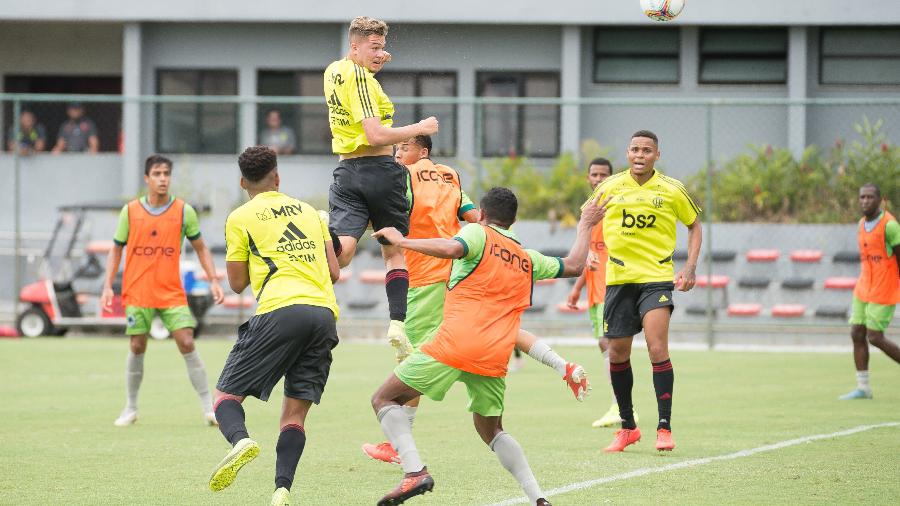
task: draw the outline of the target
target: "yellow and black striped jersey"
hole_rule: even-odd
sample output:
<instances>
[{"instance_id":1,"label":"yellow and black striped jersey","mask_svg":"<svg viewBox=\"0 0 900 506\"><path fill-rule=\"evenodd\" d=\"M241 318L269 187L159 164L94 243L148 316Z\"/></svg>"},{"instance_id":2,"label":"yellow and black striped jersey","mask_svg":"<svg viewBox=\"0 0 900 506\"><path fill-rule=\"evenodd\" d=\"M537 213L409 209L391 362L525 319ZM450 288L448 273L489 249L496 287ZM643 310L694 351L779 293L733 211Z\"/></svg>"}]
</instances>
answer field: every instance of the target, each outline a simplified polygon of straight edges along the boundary
<instances>
[{"instance_id":1,"label":"yellow and black striped jersey","mask_svg":"<svg viewBox=\"0 0 900 506\"><path fill-rule=\"evenodd\" d=\"M384 92L372 72L348 59L341 59L330 64L324 72L324 93L329 115L329 122L332 135L332 151L337 154L351 153L361 146L369 144L363 129L362 120L372 117L378 117L383 125L390 127L393 123L394 107L388 96Z\"/></svg>"}]
</instances>

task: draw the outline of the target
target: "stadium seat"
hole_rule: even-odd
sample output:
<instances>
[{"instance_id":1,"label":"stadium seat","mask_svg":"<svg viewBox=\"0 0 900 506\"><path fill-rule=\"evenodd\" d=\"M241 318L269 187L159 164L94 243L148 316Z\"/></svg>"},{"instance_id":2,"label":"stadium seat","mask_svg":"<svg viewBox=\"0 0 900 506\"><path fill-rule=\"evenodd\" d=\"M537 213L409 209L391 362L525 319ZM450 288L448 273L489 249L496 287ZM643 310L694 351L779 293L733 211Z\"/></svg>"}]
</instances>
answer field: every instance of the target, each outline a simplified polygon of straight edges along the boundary
<instances>
[{"instance_id":1,"label":"stadium seat","mask_svg":"<svg viewBox=\"0 0 900 506\"><path fill-rule=\"evenodd\" d=\"M371 284L384 284L385 282L386 271L382 270L373 269L369 269L361 272L359 279L362 283Z\"/></svg>"},{"instance_id":2,"label":"stadium seat","mask_svg":"<svg viewBox=\"0 0 900 506\"><path fill-rule=\"evenodd\" d=\"M789 278L784 280L783 280L781 284L782 288L792 290L799 290L812 289L816 281L812 278Z\"/></svg>"},{"instance_id":3,"label":"stadium seat","mask_svg":"<svg viewBox=\"0 0 900 506\"><path fill-rule=\"evenodd\" d=\"M746 258L747 262L761 263L764 262L775 262L778 258L780 254L779 250L775 249L751 249L746 254Z\"/></svg>"},{"instance_id":4,"label":"stadium seat","mask_svg":"<svg viewBox=\"0 0 900 506\"><path fill-rule=\"evenodd\" d=\"M216 272L216 279L220 281L226 278L227 274L226 268L222 266L215 266ZM209 279L205 271L206 270L201 270L196 273L195 279L203 281L209 281Z\"/></svg>"},{"instance_id":5,"label":"stadium seat","mask_svg":"<svg viewBox=\"0 0 900 506\"><path fill-rule=\"evenodd\" d=\"M752 303L735 303L728 306L727 312L729 316L756 316L760 314L762 307L760 304Z\"/></svg>"},{"instance_id":6,"label":"stadium seat","mask_svg":"<svg viewBox=\"0 0 900 506\"><path fill-rule=\"evenodd\" d=\"M683 261L687 260L688 256L688 255L687 251L683 250L676 250L673 254L673 260L678 261Z\"/></svg>"},{"instance_id":7,"label":"stadium seat","mask_svg":"<svg viewBox=\"0 0 900 506\"><path fill-rule=\"evenodd\" d=\"M807 249L797 250L791 252L790 258L792 262L807 263L816 263L820 262L823 256L823 252L821 250Z\"/></svg>"},{"instance_id":8,"label":"stadium seat","mask_svg":"<svg viewBox=\"0 0 900 506\"><path fill-rule=\"evenodd\" d=\"M112 240L95 240L88 242L85 248L85 252L91 254L97 254L104 255L109 253L109 251L113 249L114 243Z\"/></svg>"},{"instance_id":9,"label":"stadium seat","mask_svg":"<svg viewBox=\"0 0 900 506\"><path fill-rule=\"evenodd\" d=\"M377 306L380 300L374 299L357 299L355 300L350 300L347 304L348 308L358 310L368 310L373 308Z\"/></svg>"},{"instance_id":10,"label":"stadium seat","mask_svg":"<svg viewBox=\"0 0 900 506\"><path fill-rule=\"evenodd\" d=\"M547 306L543 303L534 303L524 310L528 313L541 313L545 311Z\"/></svg>"},{"instance_id":11,"label":"stadium seat","mask_svg":"<svg viewBox=\"0 0 900 506\"><path fill-rule=\"evenodd\" d=\"M739 287L743 288L762 289L766 289L772 281L768 278L758 277L742 277L738 282Z\"/></svg>"},{"instance_id":12,"label":"stadium seat","mask_svg":"<svg viewBox=\"0 0 900 506\"><path fill-rule=\"evenodd\" d=\"M823 318L838 318L844 320L848 317L848 308L845 306L819 306L815 311L815 316Z\"/></svg>"},{"instance_id":13,"label":"stadium seat","mask_svg":"<svg viewBox=\"0 0 900 506\"><path fill-rule=\"evenodd\" d=\"M716 288L726 288L730 282L730 278L725 275L712 275L712 277L705 275L700 275L696 277L696 286L703 288L709 287Z\"/></svg>"},{"instance_id":14,"label":"stadium seat","mask_svg":"<svg viewBox=\"0 0 900 506\"><path fill-rule=\"evenodd\" d=\"M234 294L226 296L222 305L226 308L232 309L241 308L252 308L255 302L253 297L248 295L247 296Z\"/></svg>"},{"instance_id":15,"label":"stadium seat","mask_svg":"<svg viewBox=\"0 0 900 506\"><path fill-rule=\"evenodd\" d=\"M573 309L569 307L565 301L564 301L557 304L556 307L558 312L568 314L583 313L588 310L588 303L585 301L580 301L577 305L577 309Z\"/></svg>"},{"instance_id":16,"label":"stadium seat","mask_svg":"<svg viewBox=\"0 0 900 506\"><path fill-rule=\"evenodd\" d=\"M802 317L806 311L806 306L801 304L776 304L771 311L772 317Z\"/></svg>"},{"instance_id":17,"label":"stadium seat","mask_svg":"<svg viewBox=\"0 0 900 506\"><path fill-rule=\"evenodd\" d=\"M729 262L734 260L737 255L736 251L728 250L713 250L711 256L713 262Z\"/></svg>"},{"instance_id":18,"label":"stadium seat","mask_svg":"<svg viewBox=\"0 0 900 506\"><path fill-rule=\"evenodd\" d=\"M843 290L851 290L855 288L857 282L857 278L853 277L832 277L826 279L824 283L824 288L828 289Z\"/></svg>"},{"instance_id":19,"label":"stadium seat","mask_svg":"<svg viewBox=\"0 0 900 506\"><path fill-rule=\"evenodd\" d=\"M848 263L855 264L860 262L860 255L858 251L840 251L835 253L832 259L834 263Z\"/></svg>"},{"instance_id":20,"label":"stadium seat","mask_svg":"<svg viewBox=\"0 0 900 506\"><path fill-rule=\"evenodd\" d=\"M697 316L706 316L707 312L707 306L705 305L696 304L687 306L685 312L690 315ZM717 313L717 308L713 307L712 310L712 315L715 317Z\"/></svg>"}]
</instances>

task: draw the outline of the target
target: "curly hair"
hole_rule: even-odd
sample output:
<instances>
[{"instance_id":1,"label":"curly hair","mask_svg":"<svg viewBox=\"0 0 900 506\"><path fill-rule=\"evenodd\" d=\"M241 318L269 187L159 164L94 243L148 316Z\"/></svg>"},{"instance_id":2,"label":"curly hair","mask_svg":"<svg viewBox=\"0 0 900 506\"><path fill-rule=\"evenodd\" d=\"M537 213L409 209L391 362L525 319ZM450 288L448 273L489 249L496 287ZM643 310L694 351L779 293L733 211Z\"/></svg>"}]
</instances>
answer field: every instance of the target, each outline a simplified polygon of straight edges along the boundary
<instances>
[{"instance_id":1,"label":"curly hair","mask_svg":"<svg viewBox=\"0 0 900 506\"><path fill-rule=\"evenodd\" d=\"M499 226L508 227L515 223L518 205L516 196L510 189L502 187L493 187L485 193L480 202L480 206L491 220Z\"/></svg>"},{"instance_id":2,"label":"curly hair","mask_svg":"<svg viewBox=\"0 0 900 506\"><path fill-rule=\"evenodd\" d=\"M384 21L366 16L358 16L351 21L349 28L349 34L350 38L358 38L356 37L366 38L372 35L384 36L386 37L388 33L388 26Z\"/></svg>"},{"instance_id":3,"label":"curly hair","mask_svg":"<svg viewBox=\"0 0 900 506\"><path fill-rule=\"evenodd\" d=\"M259 182L277 167L277 156L274 150L266 146L253 146L245 149L238 159L238 164L240 168L242 176L247 180L253 183Z\"/></svg>"}]
</instances>

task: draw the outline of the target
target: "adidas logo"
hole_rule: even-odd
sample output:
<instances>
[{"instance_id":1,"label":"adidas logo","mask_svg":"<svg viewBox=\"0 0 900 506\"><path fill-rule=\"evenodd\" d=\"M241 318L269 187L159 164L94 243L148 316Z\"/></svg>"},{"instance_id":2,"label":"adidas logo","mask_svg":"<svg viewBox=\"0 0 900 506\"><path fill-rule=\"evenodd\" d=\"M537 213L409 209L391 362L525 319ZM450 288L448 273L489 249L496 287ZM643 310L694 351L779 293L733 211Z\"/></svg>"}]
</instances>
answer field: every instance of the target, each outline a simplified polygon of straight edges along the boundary
<instances>
[{"instance_id":1,"label":"adidas logo","mask_svg":"<svg viewBox=\"0 0 900 506\"><path fill-rule=\"evenodd\" d=\"M669 300L669 298L665 295L661 295L661 296L658 301L658 302L662 303L663 302L668 302Z\"/></svg>"},{"instance_id":2,"label":"adidas logo","mask_svg":"<svg viewBox=\"0 0 900 506\"><path fill-rule=\"evenodd\" d=\"M276 249L280 252L288 252L305 250L310 249L315 249L316 245L315 241L307 240L307 236L292 222L289 222L281 237L278 241L279 245Z\"/></svg>"}]
</instances>

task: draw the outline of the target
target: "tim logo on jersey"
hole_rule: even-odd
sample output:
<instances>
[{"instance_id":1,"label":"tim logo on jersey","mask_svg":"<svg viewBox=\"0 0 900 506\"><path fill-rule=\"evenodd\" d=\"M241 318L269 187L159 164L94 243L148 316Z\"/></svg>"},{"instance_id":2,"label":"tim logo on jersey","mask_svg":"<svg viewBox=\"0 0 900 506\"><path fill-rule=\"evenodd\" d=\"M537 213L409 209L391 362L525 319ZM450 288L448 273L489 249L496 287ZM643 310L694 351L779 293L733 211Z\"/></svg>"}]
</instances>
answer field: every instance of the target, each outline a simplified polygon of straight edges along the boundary
<instances>
[{"instance_id":1,"label":"tim logo on jersey","mask_svg":"<svg viewBox=\"0 0 900 506\"><path fill-rule=\"evenodd\" d=\"M530 258L524 258L499 244L496 243L491 245L489 254L498 258L504 262L505 266L526 273L531 273L531 263Z\"/></svg>"},{"instance_id":2,"label":"tim logo on jersey","mask_svg":"<svg viewBox=\"0 0 900 506\"><path fill-rule=\"evenodd\" d=\"M654 228L656 219L656 215L652 214L642 215L644 214L630 214L627 210L623 209L622 212L622 221L621 226L624 228L636 228L640 229L649 228Z\"/></svg>"}]
</instances>

